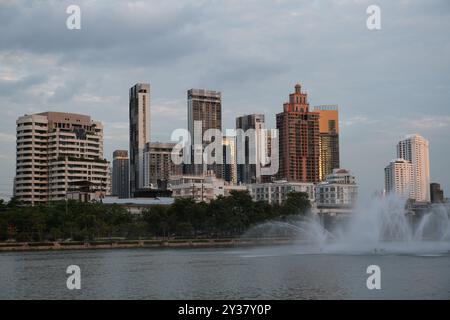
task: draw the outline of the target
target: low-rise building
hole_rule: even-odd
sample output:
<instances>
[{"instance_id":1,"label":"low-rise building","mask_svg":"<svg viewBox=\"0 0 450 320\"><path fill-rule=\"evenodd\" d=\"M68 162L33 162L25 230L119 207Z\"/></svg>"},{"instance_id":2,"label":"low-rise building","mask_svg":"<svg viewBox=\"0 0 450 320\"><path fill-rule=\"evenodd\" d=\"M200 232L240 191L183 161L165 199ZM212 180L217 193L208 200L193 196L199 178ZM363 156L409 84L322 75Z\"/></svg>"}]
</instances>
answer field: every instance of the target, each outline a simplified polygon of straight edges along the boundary
<instances>
[{"instance_id":1,"label":"low-rise building","mask_svg":"<svg viewBox=\"0 0 450 320\"><path fill-rule=\"evenodd\" d=\"M336 209L348 209L353 207L356 203L358 192L358 188L355 177L347 169L334 169L332 174L328 175L325 182L317 184L315 190L315 196L316 204L318 209L325 209L329 208Z\"/></svg>"},{"instance_id":2,"label":"low-rise building","mask_svg":"<svg viewBox=\"0 0 450 320\"><path fill-rule=\"evenodd\" d=\"M238 191L247 191L247 187L244 185L234 185L216 177L214 173L210 172L206 176L186 175L173 176L170 180L170 187L172 191L172 198L191 198L198 202L208 202L220 196L229 196L231 191L235 190Z\"/></svg>"},{"instance_id":3,"label":"low-rise building","mask_svg":"<svg viewBox=\"0 0 450 320\"><path fill-rule=\"evenodd\" d=\"M266 201L271 204L273 203L282 204L287 198L288 193L293 192L302 192L307 193L309 198L312 203L314 202L314 183L290 182L283 180L268 183L247 184L247 188L254 201Z\"/></svg>"},{"instance_id":4,"label":"low-rise building","mask_svg":"<svg viewBox=\"0 0 450 320\"><path fill-rule=\"evenodd\" d=\"M144 198L126 198L110 197L106 197L101 200L103 204L115 204L125 209L132 214L140 214L144 211L156 205L165 205L167 206L173 204L174 200L173 198L169 197Z\"/></svg>"}]
</instances>

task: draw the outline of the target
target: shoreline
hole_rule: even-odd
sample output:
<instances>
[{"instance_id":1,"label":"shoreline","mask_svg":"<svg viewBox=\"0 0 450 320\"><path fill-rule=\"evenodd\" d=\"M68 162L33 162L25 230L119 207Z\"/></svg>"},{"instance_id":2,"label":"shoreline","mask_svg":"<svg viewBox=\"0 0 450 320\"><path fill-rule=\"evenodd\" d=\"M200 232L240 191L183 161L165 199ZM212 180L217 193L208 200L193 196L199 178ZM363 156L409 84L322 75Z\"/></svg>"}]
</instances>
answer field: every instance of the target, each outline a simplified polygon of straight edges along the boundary
<instances>
[{"instance_id":1,"label":"shoreline","mask_svg":"<svg viewBox=\"0 0 450 320\"><path fill-rule=\"evenodd\" d=\"M261 246L278 245L286 245L295 243L296 239L286 238L262 238L256 239L234 238L228 239L201 239L159 240L132 240L110 241L99 241L81 242L77 241L69 242L34 242L12 243L0 243L0 254L6 252L20 252L43 251L87 250L108 249L125 249L140 248L153 249L172 248L176 249L187 248L213 248L236 247Z\"/></svg>"}]
</instances>

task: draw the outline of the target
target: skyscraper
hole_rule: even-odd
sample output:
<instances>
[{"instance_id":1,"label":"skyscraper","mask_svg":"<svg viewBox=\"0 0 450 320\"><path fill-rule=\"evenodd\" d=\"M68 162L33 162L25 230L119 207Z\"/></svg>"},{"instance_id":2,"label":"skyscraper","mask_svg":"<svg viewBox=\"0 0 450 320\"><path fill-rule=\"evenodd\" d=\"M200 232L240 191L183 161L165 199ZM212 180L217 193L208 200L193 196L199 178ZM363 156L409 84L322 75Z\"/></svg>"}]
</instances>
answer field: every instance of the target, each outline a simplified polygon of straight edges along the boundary
<instances>
[{"instance_id":1,"label":"skyscraper","mask_svg":"<svg viewBox=\"0 0 450 320\"><path fill-rule=\"evenodd\" d=\"M397 148L397 157L402 158L412 163L413 178L412 185L412 192L411 198L420 202L430 202L430 175L429 152L429 141L417 134L416 134L406 136L406 138L398 143Z\"/></svg>"},{"instance_id":2,"label":"skyscraper","mask_svg":"<svg viewBox=\"0 0 450 320\"><path fill-rule=\"evenodd\" d=\"M144 157L145 168L144 185L148 186L154 189L166 189L170 176L175 175L182 175L182 169L181 165L177 165L172 162L171 155L172 150L176 144L174 143L151 142L146 145Z\"/></svg>"},{"instance_id":3,"label":"skyscraper","mask_svg":"<svg viewBox=\"0 0 450 320\"><path fill-rule=\"evenodd\" d=\"M214 170L219 177L222 171L222 166L217 164L209 165L204 164L202 155L205 146L212 141L203 141L203 138L206 131L210 129L215 129L222 130L222 109L221 92L202 89L190 89L187 93L188 121L188 129L191 136L193 146L191 156L191 165L187 165L187 173L197 175L203 175L208 170Z\"/></svg>"},{"instance_id":4,"label":"skyscraper","mask_svg":"<svg viewBox=\"0 0 450 320\"><path fill-rule=\"evenodd\" d=\"M240 129L247 133L244 137L243 135L241 141L237 141L237 152L242 153L241 155L245 163L238 163L237 168L237 181L241 183L261 183L261 171L262 153L260 148L264 142L267 148L267 139L263 131L266 129L265 122L265 118L264 114L251 114L242 116L236 118L236 130ZM263 151L267 153L267 149Z\"/></svg>"},{"instance_id":5,"label":"skyscraper","mask_svg":"<svg viewBox=\"0 0 450 320\"><path fill-rule=\"evenodd\" d=\"M65 200L69 191L75 190L77 185L83 184L93 191L104 197L106 192L109 169L109 164L103 157L103 127L101 123L91 120L90 116L77 114L57 112L46 112L19 117L16 123L17 144L16 163L16 173L14 189L14 194L19 200L33 205L50 201Z\"/></svg>"},{"instance_id":6,"label":"skyscraper","mask_svg":"<svg viewBox=\"0 0 450 320\"><path fill-rule=\"evenodd\" d=\"M444 192L442 189L440 184L438 183L431 183L430 186L430 199L432 203L441 203L445 201L444 196Z\"/></svg>"},{"instance_id":7,"label":"skyscraper","mask_svg":"<svg viewBox=\"0 0 450 320\"><path fill-rule=\"evenodd\" d=\"M221 178L226 181L235 184L237 183L237 169L236 146L236 136L223 136L223 173Z\"/></svg>"},{"instance_id":8,"label":"skyscraper","mask_svg":"<svg viewBox=\"0 0 450 320\"><path fill-rule=\"evenodd\" d=\"M385 169L385 189L386 193L391 194L395 194L401 197L410 198L414 198L413 187L413 168L412 164L408 161L404 159L393 159Z\"/></svg>"},{"instance_id":9,"label":"skyscraper","mask_svg":"<svg viewBox=\"0 0 450 320\"><path fill-rule=\"evenodd\" d=\"M285 179L289 181L308 182L316 182L320 181L319 168L320 149L319 144L320 139L319 124L319 112L309 112L309 104L307 100L307 94L301 91L301 84L295 85L295 92L289 95L289 102L284 103L283 108L283 112L276 115L276 124L279 131L279 169L278 178Z\"/></svg>"},{"instance_id":10,"label":"skyscraper","mask_svg":"<svg viewBox=\"0 0 450 320\"><path fill-rule=\"evenodd\" d=\"M117 150L113 152L113 162L112 185L112 194L120 198L129 198L129 189L130 185L129 180L129 161L128 152L125 150Z\"/></svg>"},{"instance_id":11,"label":"skyscraper","mask_svg":"<svg viewBox=\"0 0 450 320\"><path fill-rule=\"evenodd\" d=\"M130 156L130 192L132 198L135 192L145 188L144 181L144 152L145 146L150 140L150 85L146 84L138 83L129 90L129 122L130 128L129 132L130 136Z\"/></svg>"},{"instance_id":12,"label":"skyscraper","mask_svg":"<svg viewBox=\"0 0 450 320\"><path fill-rule=\"evenodd\" d=\"M328 175L332 173L334 169L340 168L339 141L339 124L338 107L335 105L323 105L314 107L314 111L319 113L320 116L319 121L319 126L320 138L319 143L320 147L319 170L319 175L320 181L324 181Z\"/></svg>"}]
</instances>

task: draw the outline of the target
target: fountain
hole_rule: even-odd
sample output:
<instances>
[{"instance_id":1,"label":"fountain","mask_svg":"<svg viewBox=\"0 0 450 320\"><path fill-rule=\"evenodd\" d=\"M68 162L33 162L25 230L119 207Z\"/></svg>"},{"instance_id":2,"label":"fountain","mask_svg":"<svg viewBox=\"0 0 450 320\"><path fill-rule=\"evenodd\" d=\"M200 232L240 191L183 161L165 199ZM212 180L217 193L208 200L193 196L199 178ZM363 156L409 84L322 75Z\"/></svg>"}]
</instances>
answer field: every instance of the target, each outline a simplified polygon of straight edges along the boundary
<instances>
[{"instance_id":1,"label":"fountain","mask_svg":"<svg viewBox=\"0 0 450 320\"><path fill-rule=\"evenodd\" d=\"M406 200L393 195L387 197L374 199L362 206L357 206L351 216L346 219L335 218L335 222L331 227L324 223L324 218L312 213L304 217L293 217L287 221L274 221L261 224L249 230L245 235L250 237L261 236L267 237L276 236L289 236L295 238L299 245L299 253L359 254L440 254L450 252L450 210L448 206L443 205L433 205L429 212L419 215L414 214L405 210Z\"/></svg>"}]
</instances>

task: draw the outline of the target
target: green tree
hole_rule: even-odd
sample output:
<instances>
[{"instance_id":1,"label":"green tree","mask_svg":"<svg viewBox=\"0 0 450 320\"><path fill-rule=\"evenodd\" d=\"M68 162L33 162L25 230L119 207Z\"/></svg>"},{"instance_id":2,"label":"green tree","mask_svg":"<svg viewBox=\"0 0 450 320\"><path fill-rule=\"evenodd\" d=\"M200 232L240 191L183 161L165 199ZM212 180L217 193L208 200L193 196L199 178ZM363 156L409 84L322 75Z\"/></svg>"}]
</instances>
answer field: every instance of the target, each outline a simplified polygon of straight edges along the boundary
<instances>
[{"instance_id":1,"label":"green tree","mask_svg":"<svg viewBox=\"0 0 450 320\"><path fill-rule=\"evenodd\" d=\"M284 202L281 207L281 216L284 217L291 215L305 215L311 207L308 194L303 192L291 192L287 194L287 198Z\"/></svg>"}]
</instances>

